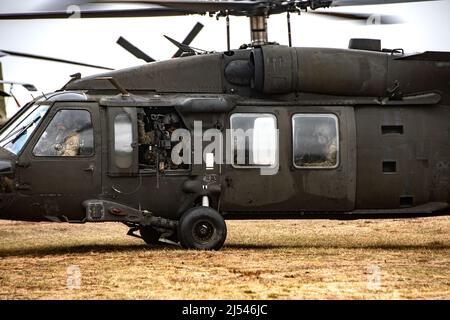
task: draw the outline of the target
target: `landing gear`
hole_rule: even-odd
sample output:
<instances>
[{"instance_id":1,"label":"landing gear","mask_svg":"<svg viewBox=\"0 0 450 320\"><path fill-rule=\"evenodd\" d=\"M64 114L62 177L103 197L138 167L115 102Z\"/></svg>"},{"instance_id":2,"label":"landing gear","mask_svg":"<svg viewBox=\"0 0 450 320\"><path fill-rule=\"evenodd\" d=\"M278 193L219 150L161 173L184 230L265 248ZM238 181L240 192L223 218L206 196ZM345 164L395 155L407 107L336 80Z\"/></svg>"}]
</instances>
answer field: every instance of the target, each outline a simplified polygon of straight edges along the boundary
<instances>
[{"instance_id":1,"label":"landing gear","mask_svg":"<svg viewBox=\"0 0 450 320\"><path fill-rule=\"evenodd\" d=\"M145 241L146 244L153 245L163 245L165 244L178 245L179 240L177 235L176 230L172 230L156 229L151 226L141 226L138 228L140 236L133 234L133 236L140 238Z\"/></svg>"},{"instance_id":2,"label":"landing gear","mask_svg":"<svg viewBox=\"0 0 450 320\"><path fill-rule=\"evenodd\" d=\"M147 244L151 245L160 244L159 240L161 236L161 233L150 226L141 226L139 230L141 237Z\"/></svg>"},{"instance_id":3,"label":"landing gear","mask_svg":"<svg viewBox=\"0 0 450 320\"><path fill-rule=\"evenodd\" d=\"M173 220L169 220L159 217L154 217L150 224L148 220L146 225L133 223L134 222L122 222L130 228L127 235L141 239L148 245L163 245L165 244L178 245L177 225L177 221ZM139 230L139 234L135 233Z\"/></svg>"},{"instance_id":4,"label":"landing gear","mask_svg":"<svg viewBox=\"0 0 450 320\"><path fill-rule=\"evenodd\" d=\"M178 225L178 236L182 247L187 249L210 250L219 250L223 245L225 241L227 233L227 230L225 222L222 216L215 210L209 207L200 206L202 207L195 207L185 212L181 218Z\"/></svg>"}]
</instances>

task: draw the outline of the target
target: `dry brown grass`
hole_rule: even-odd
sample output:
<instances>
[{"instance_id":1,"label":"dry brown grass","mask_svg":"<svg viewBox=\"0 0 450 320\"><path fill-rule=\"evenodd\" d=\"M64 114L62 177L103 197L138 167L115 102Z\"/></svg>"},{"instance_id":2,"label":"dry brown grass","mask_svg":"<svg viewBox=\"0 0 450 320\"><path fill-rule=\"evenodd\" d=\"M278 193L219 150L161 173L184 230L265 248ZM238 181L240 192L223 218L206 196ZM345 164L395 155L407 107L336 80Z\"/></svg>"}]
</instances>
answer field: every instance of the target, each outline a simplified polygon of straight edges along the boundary
<instances>
[{"instance_id":1,"label":"dry brown grass","mask_svg":"<svg viewBox=\"0 0 450 320\"><path fill-rule=\"evenodd\" d=\"M175 247L147 247L141 240L125 236L127 229L124 225L112 223L78 225L0 221L0 299L423 299L450 299L450 217L432 218L403 220L316 221L228 221L229 234L224 248L217 252L203 252L185 251ZM81 288L67 289L67 267L77 264L81 271ZM376 268L380 274L373 273Z\"/></svg>"}]
</instances>

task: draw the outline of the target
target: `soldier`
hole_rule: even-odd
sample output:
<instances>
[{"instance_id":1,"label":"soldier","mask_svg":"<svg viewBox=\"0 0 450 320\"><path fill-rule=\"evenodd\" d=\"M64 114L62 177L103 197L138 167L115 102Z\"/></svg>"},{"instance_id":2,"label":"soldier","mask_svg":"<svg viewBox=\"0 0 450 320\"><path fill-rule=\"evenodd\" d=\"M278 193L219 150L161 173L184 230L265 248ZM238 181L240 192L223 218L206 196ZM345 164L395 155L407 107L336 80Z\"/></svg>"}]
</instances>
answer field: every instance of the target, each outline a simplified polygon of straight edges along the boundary
<instances>
[{"instance_id":1,"label":"soldier","mask_svg":"<svg viewBox=\"0 0 450 320\"><path fill-rule=\"evenodd\" d=\"M139 151L140 155L139 156L141 160L140 163L146 166L154 166L156 162L156 151L155 146L156 142L154 130L146 131L145 123L143 119L144 115L143 113L138 115L140 116L137 121L138 125L138 141L140 145Z\"/></svg>"},{"instance_id":2,"label":"soldier","mask_svg":"<svg viewBox=\"0 0 450 320\"><path fill-rule=\"evenodd\" d=\"M80 134L77 132L71 132L66 138L63 145L63 151L61 155L62 156L75 156L79 154L80 146L81 145L80 140Z\"/></svg>"},{"instance_id":3,"label":"soldier","mask_svg":"<svg viewBox=\"0 0 450 320\"><path fill-rule=\"evenodd\" d=\"M181 121L178 115L174 113L170 113L165 116L162 121L164 125L164 130L165 140L167 141L166 145L171 147L165 151L164 162L164 170L171 169L173 170L181 168L179 166L174 164L171 160L171 151L174 146L177 142L172 142L171 139L173 133L176 129L180 127L180 123Z\"/></svg>"},{"instance_id":4,"label":"soldier","mask_svg":"<svg viewBox=\"0 0 450 320\"><path fill-rule=\"evenodd\" d=\"M68 119L62 119L64 120L57 124L57 133L55 141L56 143L54 147L56 151L56 156L75 156L79 154L81 143L80 135L78 131L80 128L75 121L70 122Z\"/></svg>"},{"instance_id":5,"label":"soldier","mask_svg":"<svg viewBox=\"0 0 450 320\"><path fill-rule=\"evenodd\" d=\"M320 164L320 166L327 167L331 167L336 165L337 157L337 147L336 134L333 129L331 125L326 123L324 123L317 126L314 134L313 134L316 138L321 150L322 156L320 160L315 164Z\"/></svg>"},{"instance_id":6,"label":"soldier","mask_svg":"<svg viewBox=\"0 0 450 320\"><path fill-rule=\"evenodd\" d=\"M77 128L74 121L70 120L66 117L58 117L58 115L43 134L41 138L38 142L33 152L38 156L75 156L79 154L81 143L79 131L82 128Z\"/></svg>"},{"instance_id":7,"label":"soldier","mask_svg":"<svg viewBox=\"0 0 450 320\"><path fill-rule=\"evenodd\" d=\"M143 120L142 119L138 119L138 135L139 143L142 144L150 145L154 145L155 142L154 131L146 131L145 128L145 124Z\"/></svg>"},{"instance_id":8,"label":"soldier","mask_svg":"<svg viewBox=\"0 0 450 320\"><path fill-rule=\"evenodd\" d=\"M170 137L174 130L175 131L180 125L180 119L178 115L174 113L169 113L171 114L167 114L163 119L163 123L168 136Z\"/></svg>"}]
</instances>

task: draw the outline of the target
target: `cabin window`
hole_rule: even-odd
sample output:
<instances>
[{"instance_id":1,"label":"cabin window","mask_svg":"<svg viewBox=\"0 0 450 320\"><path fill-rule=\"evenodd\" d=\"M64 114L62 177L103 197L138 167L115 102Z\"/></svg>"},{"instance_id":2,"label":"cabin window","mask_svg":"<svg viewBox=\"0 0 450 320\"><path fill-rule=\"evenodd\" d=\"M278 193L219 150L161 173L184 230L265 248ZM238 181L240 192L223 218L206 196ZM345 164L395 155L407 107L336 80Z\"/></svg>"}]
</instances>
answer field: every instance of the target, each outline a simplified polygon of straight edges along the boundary
<instances>
[{"instance_id":1,"label":"cabin window","mask_svg":"<svg viewBox=\"0 0 450 320\"><path fill-rule=\"evenodd\" d=\"M133 128L131 119L129 115L125 113L117 114L114 120L114 137L115 163L117 167L123 169L131 167L133 163Z\"/></svg>"},{"instance_id":2,"label":"cabin window","mask_svg":"<svg viewBox=\"0 0 450 320\"><path fill-rule=\"evenodd\" d=\"M232 144L231 153L232 163L234 167L273 167L277 165L278 139L277 118L272 114L243 114L233 114L231 117L231 132Z\"/></svg>"},{"instance_id":3,"label":"cabin window","mask_svg":"<svg viewBox=\"0 0 450 320\"><path fill-rule=\"evenodd\" d=\"M338 120L336 116L332 114L296 114L292 117L293 139L293 163L296 168L334 168L338 167L339 151L339 141Z\"/></svg>"},{"instance_id":4,"label":"cabin window","mask_svg":"<svg viewBox=\"0 0 450 320\"><path fill-rule=\"evenodd\" d=\"M138 138L136 121L137 123L137 108L131 107L110 107L106 109L108 120L108 175L113 176L128 176L135 175L138 171Z\"/></svg>"},{"instance_id":5,"label":"cabin window","mask_svg":"<svg viewBox=\"0 0 450 320\"><path fill-rule=\"evenodd\" d=\"M85 110L60 110L55 115L39 139L33 150L33 155L40 157L62 157L91 156L94 152L94 143L92 122L90 113Z\"/></svg>"}]
</instances>

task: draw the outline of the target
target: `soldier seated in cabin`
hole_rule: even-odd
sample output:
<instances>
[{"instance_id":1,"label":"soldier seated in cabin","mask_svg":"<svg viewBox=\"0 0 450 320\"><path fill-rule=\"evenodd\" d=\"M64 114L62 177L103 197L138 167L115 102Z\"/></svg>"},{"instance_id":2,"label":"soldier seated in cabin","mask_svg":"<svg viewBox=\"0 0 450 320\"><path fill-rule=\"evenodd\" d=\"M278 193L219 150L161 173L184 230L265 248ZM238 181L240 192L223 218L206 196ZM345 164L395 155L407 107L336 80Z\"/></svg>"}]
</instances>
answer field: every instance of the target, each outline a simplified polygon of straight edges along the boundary
<instances>
[{"instance_id":1,"label":"soldier seated in cabin","mask_svg":"<svg viewBox=\"0 0 450 320\"><path fill-rule=\"evenodd\" d=\"M324 124L317 127L315 134L317 141L321 151L321 160L320 166L325 167L332 167L336 165L337 155L337 146L336 135L332 131L332 127L328 125Z\"/></svg>"},{"instance_id":2,"label":"soldier seated in cabin","mask_svg":"<svg viewBox=\"0 0 450 320\"><path fill-rule=\"evenodd\" d=\"M321 168L334 167L337 163L337 135L334 126L324 122L322 123L317 123L313 128L309 128L300 133L300 144L296 149L301 151L296 154L295 161L296 165L301 167L316 168Z\"/></svg>"}]
</instances>

